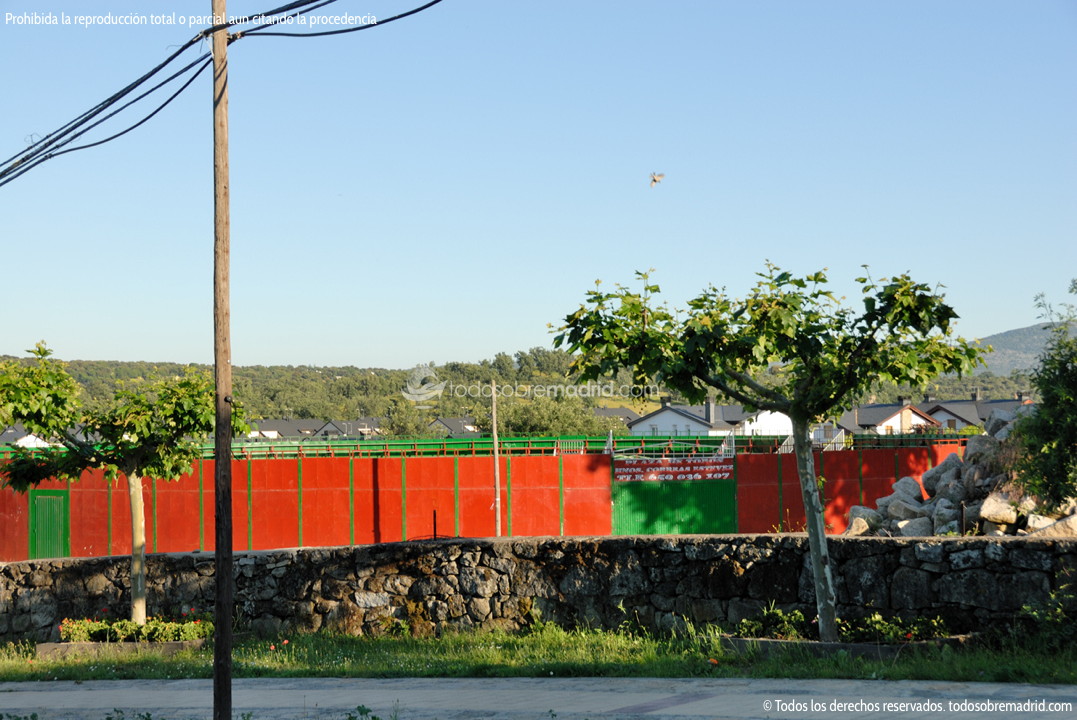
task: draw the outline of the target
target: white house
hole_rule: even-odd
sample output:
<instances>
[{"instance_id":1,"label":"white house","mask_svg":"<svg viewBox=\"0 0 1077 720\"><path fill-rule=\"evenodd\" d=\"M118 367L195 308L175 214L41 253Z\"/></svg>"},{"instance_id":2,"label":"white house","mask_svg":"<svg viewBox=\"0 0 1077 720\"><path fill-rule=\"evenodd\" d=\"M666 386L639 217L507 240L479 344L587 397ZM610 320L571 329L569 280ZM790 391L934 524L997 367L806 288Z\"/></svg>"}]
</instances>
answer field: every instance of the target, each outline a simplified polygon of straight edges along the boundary
<instances>
[{"instance_id":1,"label":"white house","mask_svg":"<svg viewBox=\"0 0 1077 720\"><path fill-rule=\"evenodd\" d=\"M741 405L720 405L711 402L696 406L677 406L665 404L657 410L625 423L634 436L699 436L724 437L731 434L742 435L766 435L787 436L792 433L791 420L784 414L766 411L752 413L745 411Z\"/></svg>"}]
</instances>

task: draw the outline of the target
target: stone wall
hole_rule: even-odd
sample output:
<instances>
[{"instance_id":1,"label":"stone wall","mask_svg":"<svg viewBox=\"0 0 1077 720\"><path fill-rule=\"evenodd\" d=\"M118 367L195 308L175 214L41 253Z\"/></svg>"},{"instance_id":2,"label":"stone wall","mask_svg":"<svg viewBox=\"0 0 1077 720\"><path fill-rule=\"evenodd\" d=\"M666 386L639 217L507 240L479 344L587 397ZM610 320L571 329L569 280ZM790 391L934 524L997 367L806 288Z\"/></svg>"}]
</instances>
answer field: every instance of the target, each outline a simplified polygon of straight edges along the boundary
<instances>
[{"instance_id":1,"label":"stone wall","mask_svg":"<svg viewBox=\"0 0 1077 720\"><path fill-rule=\"evenodd\" d=\"M359 635L399 631L430 635L449 628L519 628L539 618L565 625L613 628L627 621L658 630L673 628L683 617L695 623L733 623L772 601L780 607L815 614L806 535L682 536L603 538L456 539L235 554L236 610L242 624L260 632L299 632L330 628ZM919 538L835 537L830 540L841 617L854 617L877 611L890 615L944 617L956 631L973 629L993 620L1010 618L1024 604L1041 600L1067 581L1077 567L1077 541L1018 538ZM89 617L107 608L110 615L126 615L128 605L129 558L113 557L0 564L0 640L57 640L59 622L66 617ZM212 610L214 602L214 565L211 553L149 555L149 606L150 615Z\"/></svg>"}]
</instances>

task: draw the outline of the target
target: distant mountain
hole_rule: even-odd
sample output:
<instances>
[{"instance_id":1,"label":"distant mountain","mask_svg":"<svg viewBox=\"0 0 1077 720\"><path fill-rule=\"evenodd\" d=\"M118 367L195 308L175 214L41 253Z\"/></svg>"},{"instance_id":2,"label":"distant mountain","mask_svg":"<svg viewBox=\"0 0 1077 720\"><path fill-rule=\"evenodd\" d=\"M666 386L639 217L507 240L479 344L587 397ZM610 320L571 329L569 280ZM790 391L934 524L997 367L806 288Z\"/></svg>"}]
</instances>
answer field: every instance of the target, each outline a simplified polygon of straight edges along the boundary
<instances>
[{"instance_id":1,"label":"distant mountain","mask_svg":"<svg viewBox=\"0 0 1077 720\"><path fill-rule=\"evenodd\" d=\"M984 357L987 363L987 370L997 376L1008 376L1013 370L1028 371L1038 366L1040 357L1051 333L1051 323L1043 322L1037 324L992 335L978 340L982 346L991 346L994 351ZM1077 331L1076 323L1073 331Z\"/></svg>"}]
</instances>

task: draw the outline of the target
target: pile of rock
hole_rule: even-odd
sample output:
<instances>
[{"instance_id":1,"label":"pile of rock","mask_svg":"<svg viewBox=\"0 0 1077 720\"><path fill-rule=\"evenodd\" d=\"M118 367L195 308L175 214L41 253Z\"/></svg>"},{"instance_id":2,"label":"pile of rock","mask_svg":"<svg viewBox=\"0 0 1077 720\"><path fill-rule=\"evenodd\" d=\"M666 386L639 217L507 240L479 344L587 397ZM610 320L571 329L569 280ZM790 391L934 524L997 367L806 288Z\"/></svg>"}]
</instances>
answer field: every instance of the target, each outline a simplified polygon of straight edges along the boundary
<instances>
[{"instance_id":1,"label":"pile of rock","mask_svg":"<svg viewBox=\"0 0 1077 720\"><path fill-rule=\"evenodd\" d=\"M985 434L968 438L963 459L952 453L939 465L925 472L919 482L914 477L904 477L893 485L891 494L876 501L876 509L858 505L850 509L847 535L876 535L914 537L935 535L974 534L993 536L1035 534L1040 537L1077 537L1077 501L1072 501L1050 514L1041 514L1035 500L1014 489L1010 476L998 459L1001 443L1009 435L1015 413L995 411L985 424Z\"/></svg>"}]
</instances>

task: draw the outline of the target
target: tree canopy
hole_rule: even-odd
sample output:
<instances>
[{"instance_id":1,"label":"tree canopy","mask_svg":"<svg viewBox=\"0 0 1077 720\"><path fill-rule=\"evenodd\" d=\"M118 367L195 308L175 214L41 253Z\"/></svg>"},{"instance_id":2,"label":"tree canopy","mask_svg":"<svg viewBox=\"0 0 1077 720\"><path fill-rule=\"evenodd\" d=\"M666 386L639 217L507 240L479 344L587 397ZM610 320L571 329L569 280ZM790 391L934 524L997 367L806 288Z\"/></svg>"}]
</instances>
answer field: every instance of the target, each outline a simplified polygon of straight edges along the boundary
<instances>
[{"instance_id":1,"label":"tree canopy","mask_svg":"<svg viewBox=\"0 0 1077 720\"><path fill-rule=\"evenodd\" d=\"M836 639L835 595L826 545L822 506L809 435L810 424L834 415L852 404L860 393L879 381L922 383L943 372L965 373L976 364L981 351L960 338L950 337L956 313L936 292L904 275L876 282L866 275L857 279L863 294L861 311L846 308L828 288L825 270L800 278L769 263L753 289L744 299L734 299L712 286L688 303L687 311L676 311L653 300L660 290L645 272L637 274L643 285L641 293L621 286L607 293L596 287L577 311L567 316L554 343L577 354L574 365L585 379L629 368L640 385L656 382L673 388L695 402L717 391L751 409L785 413L793 422L795 451L808 527L821 639ZM769 373L766 384L758 379Z\"/></svg>"},{"instance_id":2,"label":"tree canopy","mask_svg":"<svg viewBox=\"0 0 1077 720\"><path fill-rule=\"evenodd\" d=\"M50 359L51 351L41 342L31 353L30 363L9 362L0 364L0 416L19 423L49 445L42 448L16 448L11 460L0 467L0 475L6 485L23 492L50 478L78 480L86 469L103 469L110 480L123 474L128 484L132 523L132 621L145 623L145 530L142 497L142 478L149 476L162 480L173 480L189 471L200 450L200 442L213 431L215 417L213 381L205 372L191 369L176 377L132 383L116 391L112 403L89 411L81 407L78 385L60 362ZM241 412L234 414L236 431L246 431Z\"/></svg>"}]
</instances>

